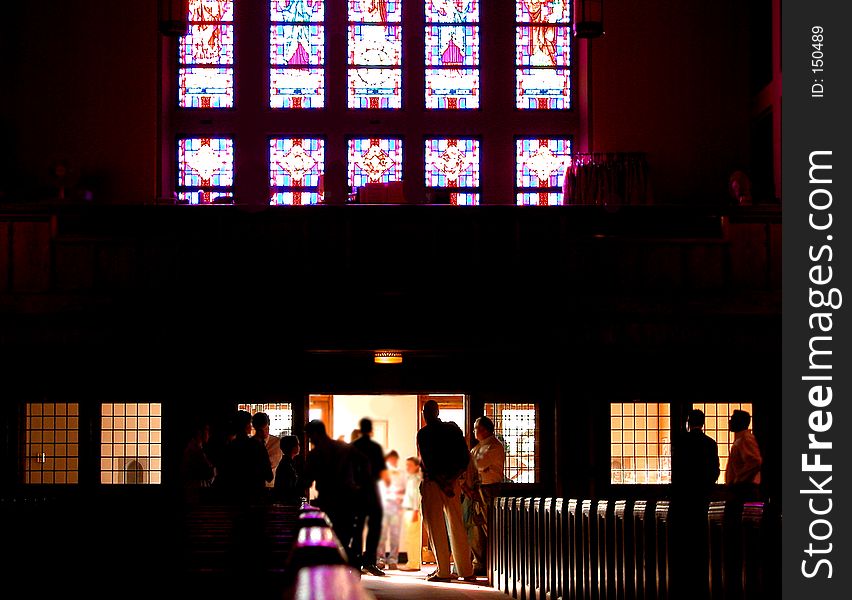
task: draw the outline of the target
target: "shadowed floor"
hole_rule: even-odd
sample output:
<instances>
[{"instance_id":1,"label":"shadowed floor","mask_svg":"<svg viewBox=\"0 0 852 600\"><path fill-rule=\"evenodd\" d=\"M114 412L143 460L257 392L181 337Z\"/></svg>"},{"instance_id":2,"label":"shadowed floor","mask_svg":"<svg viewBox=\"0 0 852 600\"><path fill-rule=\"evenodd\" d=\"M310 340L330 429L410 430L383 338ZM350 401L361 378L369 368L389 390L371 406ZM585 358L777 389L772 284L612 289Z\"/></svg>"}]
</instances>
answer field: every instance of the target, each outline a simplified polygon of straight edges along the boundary
<instances>
[{"instance_id":1,"label":"shadowed floor","mask_svg":"<svg viewBox=\"0 0 852 600\"><path fill-rule=\"evenodd\" d=\"M362 585L379 600L463 600L467 599L476 600L507 600L508 596L488 586L487 577L480 578L475 584L458 581L450 583L429 583L424 580L427 574L433 570L435 566L431 566L418 572L387 571L387 577L375 577L366 575L362 576Z\"/></svg>"}]
</instances>

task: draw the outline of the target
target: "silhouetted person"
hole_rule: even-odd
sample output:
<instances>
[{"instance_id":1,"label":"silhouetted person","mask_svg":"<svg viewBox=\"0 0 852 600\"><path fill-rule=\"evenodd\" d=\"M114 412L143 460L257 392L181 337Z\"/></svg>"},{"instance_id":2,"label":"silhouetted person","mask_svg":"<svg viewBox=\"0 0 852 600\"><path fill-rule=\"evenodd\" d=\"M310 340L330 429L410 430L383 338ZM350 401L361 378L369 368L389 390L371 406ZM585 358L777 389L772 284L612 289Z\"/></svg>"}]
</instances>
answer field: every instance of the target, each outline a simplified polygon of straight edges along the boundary
<instances>
[{"instance_id":1,"label":"silhouetted person","mask_svg":"<svg viewBox=\"0 0 852 600\"><path fill-rule=\"evenodd\" d=\"M385 457L386 469L380 485L382 500L383 512L382 533L379 541L377 563L382 568L383 561L389 570L398 569L401 529L403 514L402 506L406 490L406 473L399 466L399 455L395 450L391 450ZM387 561L384 560L386 549L388 554Z\"/></svg>"},{"instance_id":2,"label":"silhouetted person","mask_svg":"<svg viewBox=\"0 0 852 600\"><path fill-rule=\"evenodd\" d=\"M266 482L272 481L273 474L268 454L263 444L259 439L249 436L251 429L251 414L245 411L238 411L234 423L234 437L225 448L222 471L219 477L223 489L235 500L256 500L262 498L266 487Z\"/></svg>"},{"instance_id":3,"label":"silhouetted person","mask_svg":"<svg viewBox=\"0 0 852 600\"><path fill-rule=\"evenodd\" d=\"M210 427L205 423L197 426L193 429L191 437L184 450L181 466L181 472L184 483L186 501L192 503L197 502L200 498L200 489L210 487L215 474L214 468L206 453L205 447L210 437Z\"/></svg>"},{"instance_id":4,"label":"silhouetted person","mask_svg":"<svg viewBox=\"0 0 852 600\"><path fill-rule=\"evenodd\" d=\"M252 418L252 425L255 431L255 437L263 444L267 451L271 465L273 476L273 480L267 483L267 487L274 487L274 476L282 456L282 452L280 448L280 438L270 434L270 420L267 414L263 412L257 412Z\"/></svg>"},{"instance_id":5,"label":"silhouetted person","mask_svg":"<svg viewBox=\"0 0 852 600\"><path fill-rule=\"evenodd\" d=\"M423 406L423 417L427 424L418 431L417 440L424 480L421 485L422 512L429 537L430 545L438 564L438 570L426 577L427 581L449 581L451 577L450 562L450 549L455 562L458 576L468 579L473 576L470 549L461 513L460 488L459 478L466 472L470 457L462 432L455 423L442 421L439 417L439 407L435 401L429 400Z\"/></svg>"},{"instance_id":6,"label":"silhouetted person","mask_svg":"<svg viewBox=\"0 0 852 600\"><path fill-rule=\"evenodd\" d=\"M336 536L348 553L350 564L354 567L360 568L357 554L352 542L357 511L354 499L360 492L359 462L363 460L356 449L346 443L331 439L327 434L324 423L318 420L312 420L305 426L305 431L314 448L308 453L305 466L304 487L309 488L315 481L318 496L313 503L325 512L331 521Z\"/></svg>"},{"instance_id":7,"label":"silhouetted person","mask_svg":"<svg viewBox=\"0 0 852 600\"><path fill-rule=\"evenodd\" d=\"M473 558L474 575L486 575L488 524L489 507L496 492L504 477L505 451L503 444L494 435L495 425L489 417L483 416L476 419L474 426L474 434L479 443L470 451L471 462L464 485L463 515Z\"/></svg>"},{"instance_id":8,"label":"silhouetted person","mask_svg":"<svg viewBox=\"0 0 852 600\"><path fill-rule=\"evenodd\" d=\"M367 573L378 576L383 576L384 572L376 566L377 551L382 528L383 514L383 509L378 487L379 481L386 467L383 448L378 443L372 440L373 425L371 419L363 418L360 422L360 437L353 442L352 446L359 451L367 460L369 477L362 489L359 499L358 525L355 535L355 541L356 549L360 549L360 542L363 537L363 531L366 523L367 533L361 564L362 569Z\"/></svg>"},{"instance_id":9,"label":"silhouetted person","mask_svg":"<svg viewBox=\"0 0 852 600\"><path fill-rule=\"evenodd\" d=\"M291 435L280 438L280 446L282 457L275 474L274 484L275 496L277 500L285 504L299 504L305 495L304 478L297 462L301 449L298 437Z\"/></svg>"},{"instance_id":10,"label":"silhouetted person","mask_svg":"<svg viewBox=\"0 0 852 600\"><path fill-rule=\"evenodd\" d=\"M706 417L701 410L693 409L688 413L687 430L675 438L672 448L672 485L673 495L672 514L673 534L671 559L672 563L671 580L675 597L706 598L708 593L706 572L708 559L707 548L707 512L709 500L720 472L717 442L703 432Z\"/></svg>"},{"instance_id":11,"label":"silhouetted person","mask_svg":"<svg viewBox=\"0 0 852 600\"><path fill-rule=\"evenodd\" d=\"M734 410L729 421L729 430L734 433L735 438L730 450L726 471L726 485L736 500L753 500L759 497L759 485L761 481L760 471L762 463L762 457L756 440L749 427L751 419L750 414L742 410Z\"/></svg>"}]
</instances>

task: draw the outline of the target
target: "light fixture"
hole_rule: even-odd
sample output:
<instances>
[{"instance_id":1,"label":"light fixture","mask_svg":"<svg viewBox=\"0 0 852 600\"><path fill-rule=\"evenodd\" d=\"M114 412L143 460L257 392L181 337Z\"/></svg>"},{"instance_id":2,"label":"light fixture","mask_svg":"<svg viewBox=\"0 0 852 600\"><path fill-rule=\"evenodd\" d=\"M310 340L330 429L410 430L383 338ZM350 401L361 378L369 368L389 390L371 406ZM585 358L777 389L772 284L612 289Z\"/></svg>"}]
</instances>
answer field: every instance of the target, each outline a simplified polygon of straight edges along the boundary
<instances>
[{"instance_id":1,"label":"light fixture","mask_svg":"<svg viewBox=\"0 0 852 600\"><path fill-rule=\"evenodd\" d=\"M401 364L403 361L403 352L387 350L379 350L374 353L374 362L377 364Z\"/></svg>"},{"instance_id":2,"label":"light fixture","mask_svg":"<svg viewBox=\"0 0 852 600\"><path fill-rule=\"evenodd\" d=\"M574 12L573 17L574 33L577 38L593 38L602 36L604 34L603 23L603 0L574 0Z\"/></svg>"}]
</instances>

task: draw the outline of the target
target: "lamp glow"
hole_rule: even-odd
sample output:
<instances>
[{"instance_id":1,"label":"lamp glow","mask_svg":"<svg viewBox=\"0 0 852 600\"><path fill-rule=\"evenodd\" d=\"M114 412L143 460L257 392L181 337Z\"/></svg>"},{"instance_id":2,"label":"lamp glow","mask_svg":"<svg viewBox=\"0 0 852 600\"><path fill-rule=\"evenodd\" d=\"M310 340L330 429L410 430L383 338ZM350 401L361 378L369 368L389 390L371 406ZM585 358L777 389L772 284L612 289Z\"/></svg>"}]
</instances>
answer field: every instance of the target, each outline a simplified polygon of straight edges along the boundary
<instances>
[{"instance_id":1,"label":"lamp glow","mask_svg":"<svg viewBox=\"0 0 852 600\"><path fill-rule=\"evenodd\" d=\"M374 352L374 362L377 364L401 364L403 361L403 356L401 352L395 351L387 351L383 350Z\"/></svg>"}]
</instances>

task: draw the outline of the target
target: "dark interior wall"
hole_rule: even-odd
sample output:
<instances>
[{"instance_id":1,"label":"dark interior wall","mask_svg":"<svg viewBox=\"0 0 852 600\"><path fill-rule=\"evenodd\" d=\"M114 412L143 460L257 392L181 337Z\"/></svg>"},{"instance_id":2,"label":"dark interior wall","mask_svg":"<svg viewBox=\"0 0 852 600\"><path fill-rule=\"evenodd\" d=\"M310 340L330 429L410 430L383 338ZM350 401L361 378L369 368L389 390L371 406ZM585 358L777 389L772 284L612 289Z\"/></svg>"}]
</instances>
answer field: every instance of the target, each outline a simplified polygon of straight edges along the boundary
<instances>
[{"instance_id":1,"label":"dark interior wall","mask_svg":"<svg viewBox=\"0 0 852 600\"><path fill-rule=\"evenodd\" d=\"M139 203L155 197L158 61L157 2L122 3L120 9L105 0L81 0L68 3L17 3L4 54L12 57L8 108L0 118L0 134L5 140L6 191L8 196L49 196L51 189L50 165L64 158L84 176L99 202ZM698 202L718 199L724 194L729 172L748 158L748 27L744 4L730 0L708 3L653 1L608 3L605 18L606 36L592 42L593 108L592 149L599 151L645 151L649 154L657 202Z\"/></svg>"},{"instance_id":2,"label":"dark interior wall","mask_svg":"<svg viewBox=\"0 0 852 600\"><path fill-rule=\"evenodd\" d=\"M11 199L55 196L55 186L50 174L52 165L63 160L76 172L81 187L90 189L98 202L140 203L155 197L157 110L157 2L110 2L106 0L80 0L71 2L17 2L3 36L9 49L3 55L11 56L8 107L0 116L0 131L9 156L2 162L9 171L0 187Z\"/></svg>"},{"instance_id":3,"label":"dark interior wall","mask_svg":"<svg viewBox=\"0 0 852 600\"><path fill-rule=\"evenodd\" d=\"M643 151L648 153L656 202L681 203L717 202L724 197L729 175L737 166L744 166L748 155L749 78L748 59L747 3L725 0L717 2L681 2L670 0L651 0L643 2L607 2L604 18L605 36L591 41L592 81L592 149L596 151Z\"/></svg>"}]
</instances>

